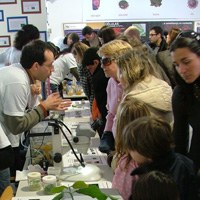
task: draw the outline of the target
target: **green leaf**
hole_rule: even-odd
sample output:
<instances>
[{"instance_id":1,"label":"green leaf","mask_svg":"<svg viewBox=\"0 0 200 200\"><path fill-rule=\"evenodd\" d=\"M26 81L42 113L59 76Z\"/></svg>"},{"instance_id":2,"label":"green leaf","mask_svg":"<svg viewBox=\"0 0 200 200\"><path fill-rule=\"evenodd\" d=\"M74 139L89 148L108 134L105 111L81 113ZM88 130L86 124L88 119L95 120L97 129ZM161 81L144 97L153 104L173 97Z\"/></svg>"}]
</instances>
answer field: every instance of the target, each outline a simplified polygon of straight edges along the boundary
<instances>
[{"instance_id":1,"label":"green leaf","mask_svg":"<svg viewBox=\"0 0 200 200\"><path fill-rule=\"evenodd\" d=\"M54 197L52 200L58 200L62 199L64 195L63 195L62 191L61 193Z\"/></svg>"},{"instance_id":2,"label":"green leaf","mask_svg":"<svg viewBox=\"0 0 200 200\"><path fill-rule=\"evenodd\" d=\"M93 198L97 198L99 200L106 200L108 196L106 194L102 193L100 189L96 186L94 185L92 185L86 188L83 188L76 191L78 193L82 194L87 195Z\"/></svg>"},{"instance_id":3,"label":"green leaf","mask_svg":"<svg viewBox=\"0 0 200 200\"><path fill-rule=\"evenodd\" d=\"M51 189L51 193L59 193L61 192L66 188L68 187L64 186L58 186L60 187L55 187Z\"/></svg>"},{"instance_id":4,"label":"green leaf","mask_svg":"<svg viewBox=\"0 0 200 200\"><path fill-rule=\"evenodd\" d=\"M83 181L77 181L71 186L75 189L78 189L90 187Z\"/></svg>"}]
</instances>

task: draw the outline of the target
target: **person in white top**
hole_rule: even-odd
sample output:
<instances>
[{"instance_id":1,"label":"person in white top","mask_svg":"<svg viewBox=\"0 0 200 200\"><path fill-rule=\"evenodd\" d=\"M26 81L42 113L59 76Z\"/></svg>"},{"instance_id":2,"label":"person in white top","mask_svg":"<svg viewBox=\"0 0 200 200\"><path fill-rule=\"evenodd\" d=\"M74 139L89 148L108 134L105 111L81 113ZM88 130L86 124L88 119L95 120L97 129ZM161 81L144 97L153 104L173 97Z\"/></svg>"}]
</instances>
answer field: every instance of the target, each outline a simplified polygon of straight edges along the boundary
<instances>
[{"instance_id":1,"label":"person in white top","mask_svg":"<svg viewBox=\"0 0 200 200\"><path fill-rule=\"evenodd\" d=\"M25 45L29 42L33 40L39 39L40 36L38 28L31 24L26 24L28 25L25 25L17 32L14 40L14 44L13 47L11 47L5 50L0 57L4 57L1 59L0 59L3 64L7 66L12 65L10 64L18 63L20 62L21 52L22 49L24 45Z\"/></svg>"},{"instance_id":2,"label":"person in white top","mask_svg":"<svg viewBox=\"0 0 200 200\"><path fill-rule=\"evenodd\" d=\"M74 33L70 33L67 38L67 43L69 47L60 52L53 64L54 66L54 71L50 77L50 83L51 91L54 92L59 91L62 97L62 82L65 78L70 80L73 79L72 74L76 79L78 81L80 80L77 69L77 63L72 53L71 54L71 50L74 44L75 43L79 41L79 37L78 34ZM70 75L71 72L71 77Z\"/></svg>"},{"instance_id":3,"label":"person in white top","mask_svg":"<svg viewBox=\"0 0 200 200\"><path fill-rule=\"evenodd\" d=\"M32 99L31 88L31 84L35 83L36 80L45 81L51 74L54 69L53 66L54 57L53 53L51 49L45 42L38 40L34 40L28 44L23 48L21 57L20 64L15 64L8 67L2 67L0 70L0 94L1 92L0 101L0 161L0 195L7 185L9 185L10 178L9 169L13 159L13 155L12 148L8 139L6 135L12 134L16 135L31 129L35 125L46 117L48 116L48 110L65 110L71 105L71 101L60 98L59 94L55 93L48 96L46 100L40 102L40 104L30 111L26 113L26 108L30 103Z\"/></svg>"},{"instance_id":4,"label":"person in white top","mask_svg":"<svg viewBox=\"0 0 200 200\"><path fill-rule=\"evenodd\" d=\"M3 64L4 66L8 66L12 64L18 63L21 61L20 60L22 49L26 44L33 40L39 39L40 36L38 28L31 24L26 24L28 25L25 25L17 32L15 36L14 43L13 47L8 48L3 54L2 56L4 57ZM15 157L15 161L10 169L11 171L11 177L15 177L16 170L21 170L23 163L20 158L19 146L20 136L21 135L18 135L8 134L8 138L10 141L14 151ZM36 102L37 98L38 95L36 95L32 93L33 95L33 102ZM37 85L33 84L32 88ZM30 106L30 104L28 108L32 108Z\"/></svg>"}]
</instances>

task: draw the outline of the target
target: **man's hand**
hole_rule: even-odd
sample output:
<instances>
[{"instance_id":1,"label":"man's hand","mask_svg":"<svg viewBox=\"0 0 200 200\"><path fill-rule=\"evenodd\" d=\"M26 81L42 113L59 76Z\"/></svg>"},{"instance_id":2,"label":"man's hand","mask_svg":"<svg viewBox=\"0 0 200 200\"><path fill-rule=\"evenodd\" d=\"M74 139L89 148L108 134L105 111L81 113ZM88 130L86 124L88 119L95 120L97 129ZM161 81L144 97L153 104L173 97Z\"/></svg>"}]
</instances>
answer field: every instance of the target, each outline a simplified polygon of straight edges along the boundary
<instances>
[{"instance_id":1,"label":"man's hand","mask_svg":"<svg viewBox=\"0 0 200 200\"><path fill-rule=\"evenodd\" d=\"M55 93L53 93L47 97L47 99L42 102L41 103L47 111L52 110L62 111L63 110L67 110L67 108L71 106L72 103L70 99L63 99L61 98L59 93L57 92Z\"/></svg>"}]
</instances>

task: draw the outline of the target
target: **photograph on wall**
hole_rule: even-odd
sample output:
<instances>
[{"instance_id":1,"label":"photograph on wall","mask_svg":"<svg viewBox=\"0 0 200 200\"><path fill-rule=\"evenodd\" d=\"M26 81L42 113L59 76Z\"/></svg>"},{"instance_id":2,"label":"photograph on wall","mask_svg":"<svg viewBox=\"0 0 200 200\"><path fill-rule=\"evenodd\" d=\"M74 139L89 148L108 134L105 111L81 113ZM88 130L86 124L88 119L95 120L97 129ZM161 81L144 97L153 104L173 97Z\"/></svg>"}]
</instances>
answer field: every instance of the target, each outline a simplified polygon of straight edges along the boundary
<instances>
[{"instance_id":1,"label":"photograph on wall","mask_svg":"<svg viewBox=\"0 0 200 200\"><path fill-rule=\"evenodd\" d=\"M11 43L10 36L0 36L0 48L9 47L11 46Z\"/></svg>"},{"instance_id":2,"label":"photograph on wall","mask_svg":"<svg viewBox=\"0 0 200 200\"><path fill-rule=\"evenodd\" d=\"M3 10L0 10L0 21L4 21L4 14Z\"/></svg>"},{"instance_id":3,"label":"photograph on wall","mask_svg":"<svg viewBox=\"0 0 200 200\"><path fill-rule=\"evenodd\" d=\"M0 0L0 4L16 4L17 2L17 0Z\"/></svg>"},{"instance_id":4,"label":"photograph on wall","mask_svg":"<svg viewBox=\"0 0 200 200\"><path fill-rule=\"evenodd\" d=\"M22 13L24 14L28 14L41 13L41 4L40 0L23 0L21 1L22 9Z\"/></svg>"},{"instance_id":5,"label":"photograph on wall","mask_svg":"<svg viewBox=\"0 0 200 200\"><path fill-rule=\"evenodd\" d=\"M45 42L47 42L47 32L45 31L40 31L40 39Z\"/></svg>"},{"instance_id":6,"label":"photograph on wall","mask_svg":"<svg viewBox=\"0 0 200 200\"><path fill-rule=\"evenodd\" d=\"M8 32L16 32L21 29L24 25L28 24L28 17L26 16L22 16L24 17L8 17L7 20L7 26Z\"/></svg>"}]
</instances>

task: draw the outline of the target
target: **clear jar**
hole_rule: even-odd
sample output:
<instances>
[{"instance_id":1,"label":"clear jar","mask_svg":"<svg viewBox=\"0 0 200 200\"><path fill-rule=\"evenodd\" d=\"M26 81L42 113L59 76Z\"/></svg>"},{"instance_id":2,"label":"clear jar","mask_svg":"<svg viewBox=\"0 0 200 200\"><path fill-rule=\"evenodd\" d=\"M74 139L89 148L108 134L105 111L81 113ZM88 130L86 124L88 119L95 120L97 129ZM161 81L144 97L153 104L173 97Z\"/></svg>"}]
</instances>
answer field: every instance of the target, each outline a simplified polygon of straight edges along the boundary
<instances>
[{"instance_id":1,"label":"clear jar","mask_svg":"<svg viewBox=\"0 0 200 200\"><path fill-rule=\"evenodd\" d=\"M27 176L28 178L28 183L29 191L37 191L41 190L42 186L41 181L41 173L37 172L30 172L30 174L29 172Z\"/></svg>"},{"instance_id":2,"label":"clear jar","mask_svg":"<svg viewBox=\"0 0 200 200\"><path fill-rule=\"evenodd\" d=\"M83 91L81 84L78 80L76 83L76 95L81 95Z\"/></svg>"},{"instance_id":3,"label":"clear jar","mask_svg":"<svg viewBox=\"0 0 200 200\"><path fill-rule=\"evenodd\" d=\"M42 179L44 192L46 194L52 194L51 191L52 188L56 187L57 183L56 185L57 181L56 176L52 175L46 175L48 176L44 176Z\"/></svg>"},{"instance_id":4,"label":"clear jar","mask_svg":"<svg viewBox=\"0 0 200 200\"><path fill-rule=\"evenodd\" d=\"M72 86L72 81L68 81L66 87L66 91L67 95L72 96L74 94L74 90Z\"/></svg>"}]
</instances>

